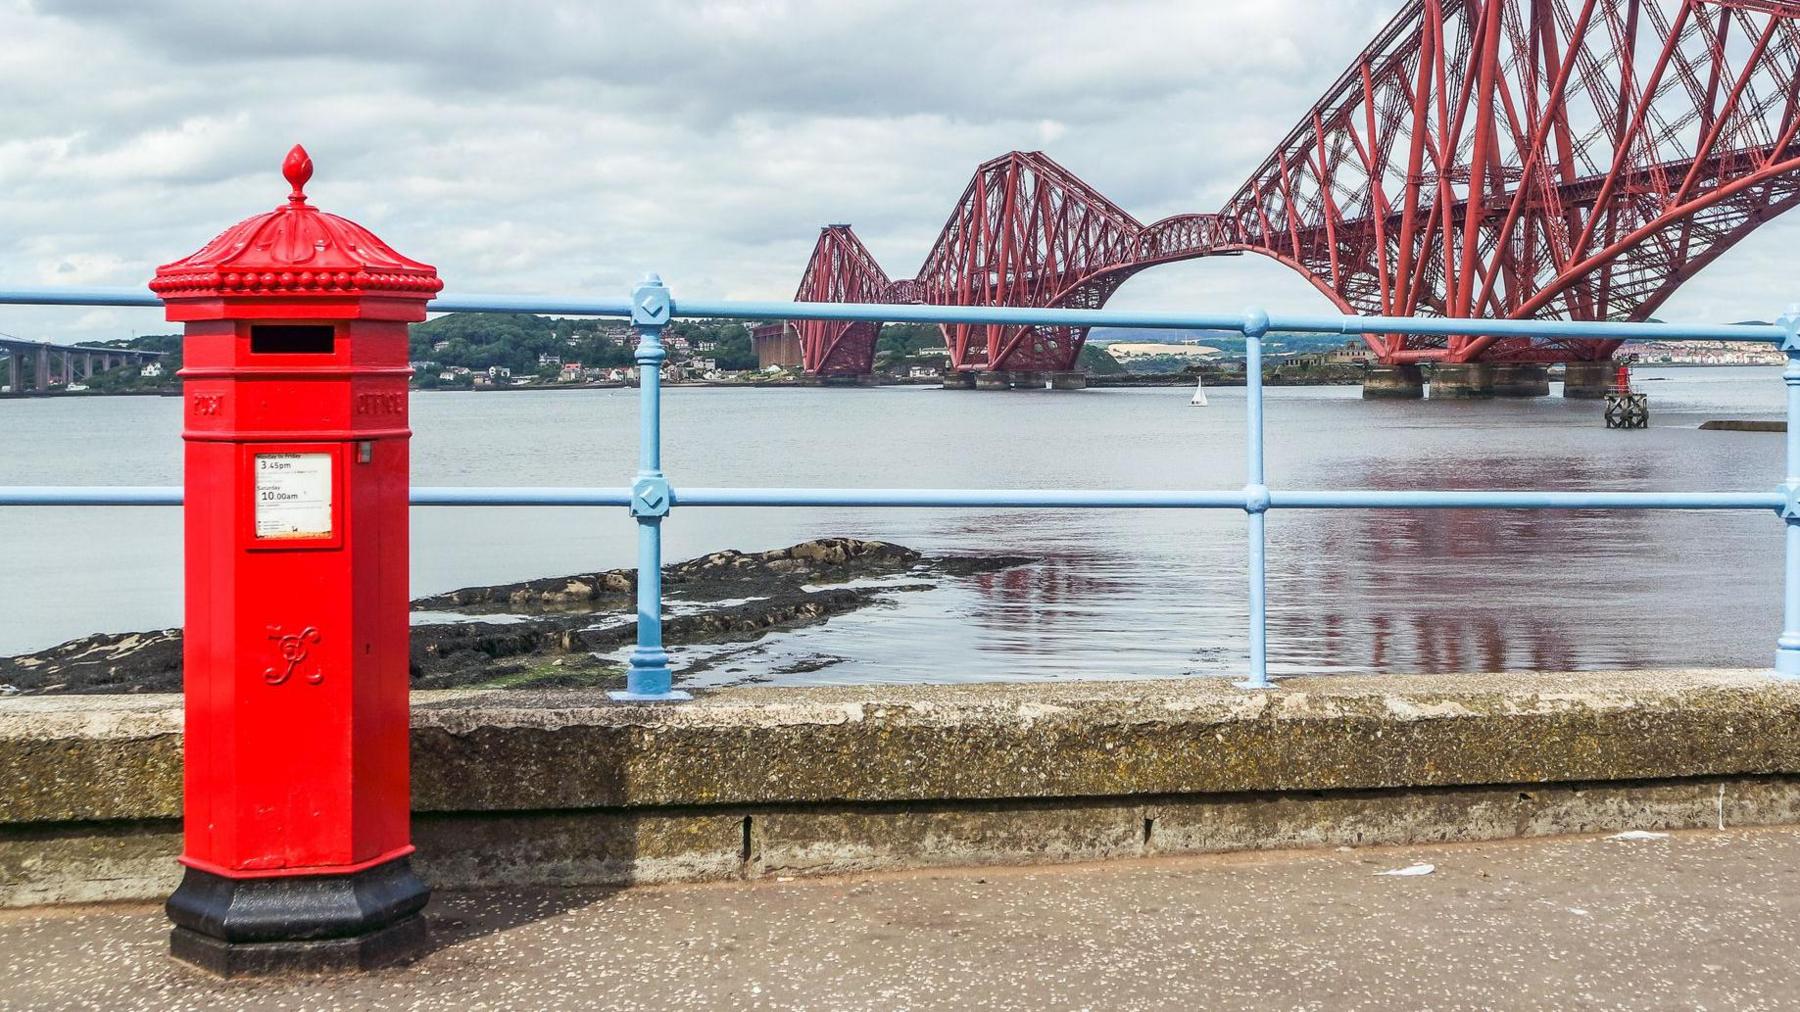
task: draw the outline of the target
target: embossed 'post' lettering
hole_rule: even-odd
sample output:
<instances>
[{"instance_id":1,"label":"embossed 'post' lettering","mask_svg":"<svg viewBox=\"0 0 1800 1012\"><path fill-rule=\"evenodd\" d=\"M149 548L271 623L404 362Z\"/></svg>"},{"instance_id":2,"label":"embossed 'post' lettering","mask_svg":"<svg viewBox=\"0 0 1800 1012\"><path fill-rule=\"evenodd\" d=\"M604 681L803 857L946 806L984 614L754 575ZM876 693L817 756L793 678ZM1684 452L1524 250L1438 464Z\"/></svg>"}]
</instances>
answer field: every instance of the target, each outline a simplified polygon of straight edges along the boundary
<instances>
[{"instance_id":1,"label":"embossed 'post' lettering","mask_svg":"<svg viewBox=\"0 0 1800 1012\"><path fill-rule=\"evenodd\" d=\"M407 395L402 392L380 392L358 394L355 403L355 411L358 416L401 415L405 413L407 405Z\"/></svg>"}]
</instances>

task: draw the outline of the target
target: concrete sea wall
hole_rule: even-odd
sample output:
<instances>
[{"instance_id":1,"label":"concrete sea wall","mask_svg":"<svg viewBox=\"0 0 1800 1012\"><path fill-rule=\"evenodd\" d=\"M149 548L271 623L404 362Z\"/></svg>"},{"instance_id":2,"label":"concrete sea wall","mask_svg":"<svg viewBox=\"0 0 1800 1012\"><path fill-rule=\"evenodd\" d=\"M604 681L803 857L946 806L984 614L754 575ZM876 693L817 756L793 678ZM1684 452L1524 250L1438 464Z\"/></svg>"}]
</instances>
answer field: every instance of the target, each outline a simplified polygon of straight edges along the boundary
<instances>
[{"instance_id":1,"label":"concrete sea wall","mask_svg":"<svg viewBox=\"0 0 1800 1012\"><path fill-rule=\"evenodd\" d=\"M839 873L911 867L1061 861L1258 848L1351 845L1800 821L1800 687L1751 671L1635 671L1457 676L1294 678L1272 693L1243 693L1215 680L1012 685L717 690L676 708L600 704L587 692L459 691L415 692L412 739L417 867L435 887L590 885ZM175 885L179 845L181 740L179 696L20 697L0 702L0 905L162 897Z\"/></svg>"}]
</instances>

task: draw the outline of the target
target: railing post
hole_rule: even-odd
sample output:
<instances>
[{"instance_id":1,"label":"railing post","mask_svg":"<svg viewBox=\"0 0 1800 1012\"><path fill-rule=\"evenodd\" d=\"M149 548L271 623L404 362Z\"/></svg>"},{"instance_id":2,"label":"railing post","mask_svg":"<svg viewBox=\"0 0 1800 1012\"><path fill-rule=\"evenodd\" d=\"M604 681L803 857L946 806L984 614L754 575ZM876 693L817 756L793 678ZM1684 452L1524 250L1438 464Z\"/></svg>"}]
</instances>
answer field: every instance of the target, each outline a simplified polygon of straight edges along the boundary
<instances>
[{"instance_id":1,"label":"railing post","mask_svg":"<svg viewBox=\"0 0 1800 1012\"><path fill-rule=\"evenodd\" d=\"M630 510L638 525L637 616L637 642L628 664L626 691L608 693L616 701L665 701L691 699L688 693L672 689L672 674L662 640L661 603L661 523L670 510L672 496L660 462L660 371L666 356L661 333L673 315L669 292L657 275L651 273L632 291L632 322L640 337L634 356L639 373L640 441L639 469L633 486Z\"/></svg>"},{"instance_id":2,"label":"railing post","mask_svg":"<svg viewBox=\"0 0 1800 1012\"><path fill-rule=\"evenodd\" d=\"M1249 634L1249 671L1246 679L1233 684L1244 689L1268 689L1273 687L1267 669L1266 556L1266 513L1270 504L1270 493L1265 481L1264 462L1262 341L1268 330L1269 318L1265 311L1253 308L1244 314L1243 328L1246 352L1246 424L1247 480L1244 506L1248 519Z\"/></svg>"},{"instance_id":3,"label":"railing post","mask_svg":"<svg viewBox=\"0 0 1800 1012\"><path fill-rule=\"evenodd\" d=\"M1785 480L1781 489L1787 501L1781 511L1785 524L1785 574L1783 628L1779 637L1775 663L1776 675L1785 678L1800 678L1800 305L1794 305L1777 321L1787 332L1781 346L1787 357L1784 375L1787 399L1786 459Z\"/></svg>"}]
</instances>

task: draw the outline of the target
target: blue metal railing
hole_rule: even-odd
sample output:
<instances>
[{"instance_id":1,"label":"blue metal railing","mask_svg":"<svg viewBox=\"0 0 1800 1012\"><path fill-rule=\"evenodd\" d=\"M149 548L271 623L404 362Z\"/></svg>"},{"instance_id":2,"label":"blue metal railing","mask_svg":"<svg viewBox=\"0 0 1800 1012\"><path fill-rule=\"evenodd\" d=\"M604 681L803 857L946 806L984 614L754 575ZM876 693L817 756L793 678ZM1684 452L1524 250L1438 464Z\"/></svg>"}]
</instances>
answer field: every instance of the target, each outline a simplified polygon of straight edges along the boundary
<instances>
[{"instance_id":1,"label":"blue metal railing","mask_svg":"<svg viewBox=\"0 0 1800 1012\"><path fill-rule=\"evenodd\" d=\"M627 689L617 699L651 701L688 698L674 688L661 628L661 524L675 507L817 507L1129 509L1228 509L1245 511L1249 528L1249 665L1240 687L1267 690L1266 512L1273 509L1775 510L1785 521L1785 599L1774 669L1780 677L1800 678L1800 307L1793 307L1774 324L1686 325L1267 314L1259 309L1235 315L1164 312L676 300L653 274L625 300L493 295L443 296L429 304L433 312L491 312L628 318L639 334L640 448L638 472L630 488L414 487L410 502L420 506L625 506L638 524L637 642L629 662ZM1238 331L1246 339L1246 487L1235 491L1107 491L1097 490L708 488L673 486L661 470L661 331L677 317L1169 328ZM1271 490L1264 469L1263 338L1270 330L1320 334L1482 335L1608 339L1707 340L1776 343L1786 352L1787 428L1785 480L1770 492L1601 492L1595 491ZM168 506L182 503L180 487L142 486L0 486L0 506ZM86 288L0 290L0 305L159 307L157 297L132 289Z\"/></svg>"}]
</instances>

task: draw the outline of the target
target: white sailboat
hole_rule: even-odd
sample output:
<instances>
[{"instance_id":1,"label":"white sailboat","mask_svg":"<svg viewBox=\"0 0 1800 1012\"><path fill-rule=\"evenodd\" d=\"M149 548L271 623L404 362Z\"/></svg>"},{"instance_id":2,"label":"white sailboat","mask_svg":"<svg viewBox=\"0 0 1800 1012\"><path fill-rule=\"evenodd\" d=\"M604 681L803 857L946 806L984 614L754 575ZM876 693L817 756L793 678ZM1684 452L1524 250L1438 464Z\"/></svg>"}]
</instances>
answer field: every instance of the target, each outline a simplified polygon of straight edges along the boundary
<instances>
[{"instance_id":1,"label":"white sailboat","mask_svg":"<svg viewBox=\"0 0 1800 1012\"><path fill-rule=\"evenodd\" d=\"M1204 384L1203 379L1197 379L1197 385L1190 401L1190 406L1208 406L1208 401L1204 389Z\"/></svg>"}]
</instances>

